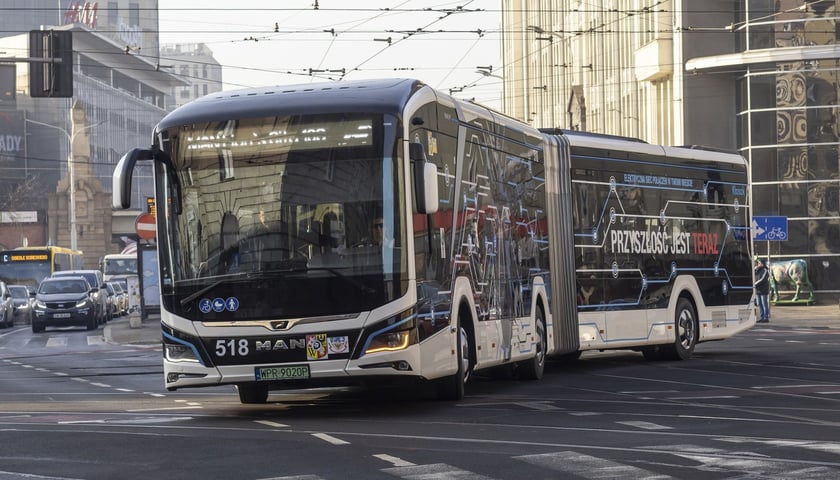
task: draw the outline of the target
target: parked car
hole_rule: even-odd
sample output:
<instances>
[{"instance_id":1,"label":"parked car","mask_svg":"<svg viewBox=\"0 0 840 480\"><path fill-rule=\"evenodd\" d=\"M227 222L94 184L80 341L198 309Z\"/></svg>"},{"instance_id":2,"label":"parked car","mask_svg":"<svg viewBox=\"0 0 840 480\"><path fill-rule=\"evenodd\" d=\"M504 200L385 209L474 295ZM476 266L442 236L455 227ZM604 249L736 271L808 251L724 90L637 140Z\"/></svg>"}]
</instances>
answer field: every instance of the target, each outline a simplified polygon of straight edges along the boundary
<instances>
[{"instance_id":1,"label":"parked car","mask_svg":"<svg viewBox=\"0 0 840 480\"><path fill-rule=\"evenodd\" d=\"M120 282L115 281L113 282L109 282L115 293L116 297L116 315L120 316L124 315L128 313L128 294L123 288Z\"/></svg>"},{"instance_id":2,"label":"parked car","mask_svg":"<svg viewBox=\"0 0 840 480\"><path fill-rule=\"evenodd\" d=\"M67 270L53 273L51 277L59 278L65 276L80 276L84 277L95 291L92 295L96 308L96 316L98 324L103 324L110 319L107 295L107 291L103 277L102 272L98 270Z\"/></svg>"},{"instance_id":3,"label":"parked car","mask_svg":"<svg viewBox=\"0 0 840 480\"><path fill-rule=\"evenodd\" d=\"M0 281L0 325L3 328L8 328L14 326L14 308L12 296L5 282Z\"/></svg>"},{"instance_id":4,"label":"parked car","mask_svg":"<svg viewBox=\"0 0 840 480\"><path fill-rule=\"evenodd\" d=\"M24 285L8 285L8 288L12 296L14 311L14 321L18 323L22 323L27 325L31 325L32 309L34 301L34 297L28 286Z\"/></svg>"},{"instance_id":5,"label":"parked car","mask_svg":"<svg viewBox=\"0 0 840 480\"><path fill-rule=\"evenodd\" d=\"M60 276L47 278L42 281L36 293L31 326L34 333L43 332L47 326L83 326L90 330L94 330L99 325L97 315L97 306L93 294L101 293L100 289L92 287L84 277L78 276Z\"/></svg>"}]
</instances>

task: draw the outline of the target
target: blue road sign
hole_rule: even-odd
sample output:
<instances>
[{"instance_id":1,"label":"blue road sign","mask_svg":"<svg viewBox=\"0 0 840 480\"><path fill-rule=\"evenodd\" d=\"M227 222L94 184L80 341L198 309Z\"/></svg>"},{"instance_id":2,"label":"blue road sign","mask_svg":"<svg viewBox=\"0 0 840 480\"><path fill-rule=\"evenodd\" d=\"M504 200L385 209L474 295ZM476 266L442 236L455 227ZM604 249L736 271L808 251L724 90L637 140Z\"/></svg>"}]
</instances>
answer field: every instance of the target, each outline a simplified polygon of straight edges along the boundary
<instances>
[{"instance_id":1,"label":"blue road sign","mask_svg":"<svg viewBox=\"0 0 840 480\"><path fill-rule=\"evenodd\" d=\"M753 216L752 223L753 241L784 241L788 239L787 216Z\"/></svg>"}]
</instances>

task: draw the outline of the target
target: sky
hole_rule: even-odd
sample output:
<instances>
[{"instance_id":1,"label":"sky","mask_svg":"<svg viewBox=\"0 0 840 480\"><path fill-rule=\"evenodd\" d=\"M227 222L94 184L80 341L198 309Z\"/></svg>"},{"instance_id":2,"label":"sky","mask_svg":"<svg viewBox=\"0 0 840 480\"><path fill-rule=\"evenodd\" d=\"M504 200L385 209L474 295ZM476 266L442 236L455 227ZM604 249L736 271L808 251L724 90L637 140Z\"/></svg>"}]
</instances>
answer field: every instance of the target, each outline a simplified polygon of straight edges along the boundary
<instances>
[{"instance_id":1,"label":"sky","mask_svg":"<svg viewBox=\"0 0 840 480\"><path fill-rule=\"evenodd\" d=\"M426 0L207 0L198 3L192 0L159 0L160 43L206 43L223 69L224 89L374 78L406 77L419 79L434 87L494 108L500 105L501 79L481 74L478 67L500 76L500 56L501 0L464 0L457 2Z\"/></svg>"}]
</instances>

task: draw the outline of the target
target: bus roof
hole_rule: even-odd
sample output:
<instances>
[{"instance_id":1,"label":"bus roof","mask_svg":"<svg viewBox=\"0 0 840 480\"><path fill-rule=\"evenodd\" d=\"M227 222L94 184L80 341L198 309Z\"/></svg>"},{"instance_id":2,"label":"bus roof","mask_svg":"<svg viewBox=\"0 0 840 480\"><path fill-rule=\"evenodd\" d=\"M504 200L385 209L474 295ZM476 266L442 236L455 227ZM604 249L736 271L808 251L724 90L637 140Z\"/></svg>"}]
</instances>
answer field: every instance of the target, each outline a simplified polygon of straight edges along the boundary
<instances>
[{"instance_id":1,"label":"bus roof","mask_svg":"<svg viewBox=\"0 0 840 480\"><path fill-rule=\"evenodd\" d=\"M219 92L202 97L177 109L165 117L158 125L159 129L196 122L242 118L268 117L305 112L312 114L335 112L394 112L399 111L414 91L425 85L418 80L410 79L369 80L313 83L284 86L254 88Z\"/></svg>"}]
</instances>

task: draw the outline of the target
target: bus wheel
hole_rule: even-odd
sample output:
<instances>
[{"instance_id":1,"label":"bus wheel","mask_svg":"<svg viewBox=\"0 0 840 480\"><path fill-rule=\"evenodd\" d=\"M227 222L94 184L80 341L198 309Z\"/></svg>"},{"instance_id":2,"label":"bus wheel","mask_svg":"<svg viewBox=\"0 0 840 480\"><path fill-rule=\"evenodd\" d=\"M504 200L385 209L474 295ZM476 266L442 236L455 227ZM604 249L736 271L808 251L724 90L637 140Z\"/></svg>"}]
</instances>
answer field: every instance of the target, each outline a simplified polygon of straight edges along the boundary
<instances>
[{"instance_id":1,"label":"bus wheel","mask_svg":"<svg viewBox=\"0 0 840 480\"><path fill-rule=\"evenodd\" d=\"M268 396L268 389L266 386L251 384L236 384L241 404L263 404L267 402Z\"/></svg>"},{"instance_id":2,"label":"bus wheel","mask_svg":"<svg viewBox=\"0 0 840 480\"><path fill-rule=\"evenodd\" d=\"M538 380L542 378L544 372L547 346L547 342L544 315L541 309L537 308L535 314L535 355L530 359L518 363L517 368L520 379L527 380Z\"/></svg>"},{"instance_id":3,"label":"bus wheel","mask_svg":"<svg viewBox=\"0 0 840 480\"><path fill-rule=\"evenodd\" d=\"M456 350L458 353L458 369L453 375L439 379L437 385L438 397L442 400L458 401L463 399L465 394L465 386L471 374L470 357L470 339L468 333L461 325L459 319L458 324L458 333Z\"/></svg>"},{"instance_id":4,"label":"bus wheel","mask_svg":"<svg viewBox=\"0 0 840 480\"><path fill-rule=\"evenodd\" d=\"M697 316L693 306L689 300L685 298L679 298L677 302L675 317L675 339L674 343L663 347L662 352L664 358L675 360L685 360L691 357L697 343L699 332Z\"/></svg>"}]
</instances>

